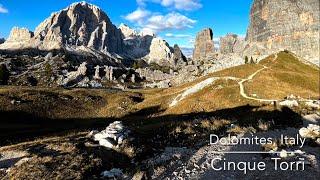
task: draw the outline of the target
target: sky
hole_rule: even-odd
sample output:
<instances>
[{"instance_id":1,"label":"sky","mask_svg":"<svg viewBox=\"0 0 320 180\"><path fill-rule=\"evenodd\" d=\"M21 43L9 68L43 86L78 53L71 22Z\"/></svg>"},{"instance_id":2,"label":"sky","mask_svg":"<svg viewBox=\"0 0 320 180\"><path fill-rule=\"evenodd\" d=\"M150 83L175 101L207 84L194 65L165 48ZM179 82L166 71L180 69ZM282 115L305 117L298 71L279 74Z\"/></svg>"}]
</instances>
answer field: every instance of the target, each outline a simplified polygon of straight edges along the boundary
<instances>
[{"instance_id":1,"label":"sky","mask_svg":"<svg viewBox=\"0 0 320 180\"><path fill-rule=\"evenodd\" d=\"M249 22L249 13L252 0L87 0L87 2L98 6L107 13L112 22L117 26L123 23L137 30L152 31L158 36L164 39L172 46L176 44L183 48L192 48L196 34L204 28L213 28L214 40L218 41L219 37L226 35L228 33L234 33L244 37ZM25 27L32 31L53 12L63 9L78 0L27 0L0 0L0 37L8 38L12 26Z\"/></svg>"}]
</instances>

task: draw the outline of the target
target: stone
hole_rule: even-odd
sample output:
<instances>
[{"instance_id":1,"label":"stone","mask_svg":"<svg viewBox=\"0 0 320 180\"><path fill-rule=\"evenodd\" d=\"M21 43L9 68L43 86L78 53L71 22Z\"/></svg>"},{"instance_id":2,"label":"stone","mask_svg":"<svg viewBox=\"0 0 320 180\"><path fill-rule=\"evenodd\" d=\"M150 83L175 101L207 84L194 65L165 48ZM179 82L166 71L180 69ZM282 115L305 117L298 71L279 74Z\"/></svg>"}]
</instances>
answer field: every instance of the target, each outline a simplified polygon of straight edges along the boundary
<instances>
[{"instance_id":1,"label":"stone","mask_svg":"<svg viewBox=\"0 0 320 180\"><path fill-rule=\"evenodd\" d=\"M45 57L44 59L47 61L53 58L53 53L51 52L49 52Z\"/></svg>"},{"instance_id":2,"label":"stone","mask_svg":"<svg viewBox=\"0 0 320 180\"><path fill-rule=\"evenodd\" d=\"M114 80L113 73L113 69L115 69L111 66L105 66L105 70L104 70L106 74L105 76L108 81L113 81Z\"/></svg>"},{"instance_id":3,"label":"stone","mask_svg":"<svg viewBox=\"0 0 320 180\"><path fill-rule=\"evenodd\" d=\"M100 67L98 64L95 68L95 72L94 79L101 79L100 76L99 72L100 74Z\"/></svg>"},{"instance_id":4,"label":"stone","mask_svg":"<svg viewBox=\"0 0 320 180\"><path fill-rule=\"evenodd\" d=\"M105 178L119 179L123 179L121 178L123 175L123 174L122 170L117 168L114 168L109 171L105 171L100 174Z\"/></svg>"},{"instance_id":5,"label":"stone","mask_svg":"<svg viewBox=\"0 0 320 180\"><path fill-rule=\"evenodd\" d=\"M300 136L304 138L309 138L317 140L315 139L320 138L320 126L318 125L313 124L309 124L307 128L304 128L306 127L300 129L299 132Z\"/></svg>"},{"instance_id":6,"label":"stone","mask_svg":"<svg viewBox=\"0 0 320 180\"><path fill-rule=\"evenodd\" d=\"M95 141L98 141L100 145L105 147L108 148L114 148L117 146L122 144L124 140L128 138L128 135L130 131L125 127L124 126L121 121L116 121L112 123L111 123L106 129L98 133L94 131L90 132L88 136L93 137L94 142Z\"/></svg>"},{"instance_id":7,"label":"stone","mask_svg":"<svg viewBox=\"0 0 320 180\"><path fill-rule=\"evenodd\" d=\"M262 55L269 54L285 49L303 58L315 63L319 62L319 34L320 28L319 23L320 19L319 6L319 0L280 0L282 1L274 0L254 0L251 9L249 26L246 39L250 45L252 43L257 43L266 48L267 52L265 53L261 52Z\"/></svg>"},{"instance_id":8,"label":"stone","mask_svg":"<svg viewBox=\"0 0 320 180\"><path fill-rule=\"evenodd\" d=\"M86 75L87 71L87 64L88 63L84 62L78 67L77 71L68 72L67 74L67 78L64 79L62 83L63 86L68 86L73 85L79 82L81 82Z\"/></svg>"},{"instance_id":9,"label":"stone","mask_svg":"<svg viewBox=\"0 0 320 180\"><path fill-rule=\"evenodd\" d=\"M131 82L134 83L137 81L135 80L136 78L135 74L132 74L131 78Z\"/></svg>"},{"instance_id":10,"label":"stone","mask_svg":"<svg viewBox=\"0 0 320 180\"><path fill-rule=\"evenodd\" d=\"M298 107L299 105L297 101L295 100L285 100L283 101L282 101L278 104L281 106L294 107Z\"/></svg>"},{"instance_id":11,"label":"stone","mask_svg":"<svg viewBox=\"0 0 320 180\"><path fill-rule=\"evenodd\" d=\"M206 58L211 55L215 51L214 46L213 37L213 33L212 29L208 28L205 29L198 33L195 42L195 46L193 54L193 59L196 60L201 60Z\"/></svg>"}]
</instances>

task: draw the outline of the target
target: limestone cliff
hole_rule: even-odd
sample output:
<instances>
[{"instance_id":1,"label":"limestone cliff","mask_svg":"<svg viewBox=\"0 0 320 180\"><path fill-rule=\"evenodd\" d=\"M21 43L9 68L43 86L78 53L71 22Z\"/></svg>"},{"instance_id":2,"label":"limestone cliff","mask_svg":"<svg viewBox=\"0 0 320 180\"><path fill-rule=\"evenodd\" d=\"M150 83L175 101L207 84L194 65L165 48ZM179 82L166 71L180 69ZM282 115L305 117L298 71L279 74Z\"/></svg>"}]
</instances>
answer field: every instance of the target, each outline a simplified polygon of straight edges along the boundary
<instances>
[{"instance_id":1,"label":"limestone cliff","mask_svg":"<svg viewBox=\"0 0 320 180\"><path fill-rule=\"evenodd\" d=\"M250 14L250 24L247 33L246 39L250 45L266 47L267 52L278 51L284 49L291 51L304 58L313 62L319 61L319 32L320 26L319 13L320 15L319 6L319 0L254 0Z\"/></svg>"},{"instance_id":2,"label":"limestone cliff","mask_svg":"<svg viewBox=\"0 0 320 180\"><path fill-rule=\"evenodd\" d=\"M239 37L238 35L229 33L225 36L220 38L220 53L225 54L235 53L239 54L243 51L245 43L243 38Z\"/></svg>"},{"instance_id":3,"label":"limestone cliff","mask_svg":"<svg viewBox=\"0 0 320 180\"><path fill-rule=\"evenodd\" d=\"M215 50L214 49L213 34L212 29L208 28L207 28L198 33L195 42L195 46L193 54L193 59L196 60L201 60L205 59L213 53L214 53Z\"/></svg>"}]
</instances>

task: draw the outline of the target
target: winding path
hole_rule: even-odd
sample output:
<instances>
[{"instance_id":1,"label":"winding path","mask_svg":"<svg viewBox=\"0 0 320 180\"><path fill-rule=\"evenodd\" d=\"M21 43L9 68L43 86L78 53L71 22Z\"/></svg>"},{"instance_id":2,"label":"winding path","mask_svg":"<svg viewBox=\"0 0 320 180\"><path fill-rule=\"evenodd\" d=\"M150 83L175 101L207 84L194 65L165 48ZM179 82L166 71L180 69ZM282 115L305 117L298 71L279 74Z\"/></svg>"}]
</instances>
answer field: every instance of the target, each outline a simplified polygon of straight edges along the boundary
<instances>
[{"instance_id":1,"label":"winding path","mask_svg":"<svg viewBox=\"0 0 320 180\"><path fill-rule=\"evenodd\" d=\"M264 65L263 64L263 68L260 69L255 72L249 76L247 77L249 78L243 79L239 82L238 82L240 90L240 95L245 98L247 99L254 100L262 102L274 102L279 100L269 99L264 99L251 97L249 96L245 93L244 84L246 82L253 79L257 74L264 70L268 68L270 68ZM276 54L272 61L272 62L276 60L278 57L278 55Z\"/></svg>"},{"instance_id":2,"label":"winding path","mask_svg":"<svg viewBox=\"0 0 320 180\"><path fill-rule=\"evenodd\" d=\"M212 84L218 79L227 79L238 80L238 78L232 77L211 77L189 88L182 93L177 96L173 100L170 104L169 106L172 107L176 105L182 100L186 97L199 91L208 86ZM248 96L245 92L244 83L251 80L259 73L264 70L270 68L264 65L263 66L263 67L252 74L245 79L242 79L238 82L240 90L240 95L244 98L261 102L276 102L279 100L271 99L266 99L256 98ZM278 54L276 54L272 61L272 62L276 60L278 58Z\"/></svg>"}]
</instances>

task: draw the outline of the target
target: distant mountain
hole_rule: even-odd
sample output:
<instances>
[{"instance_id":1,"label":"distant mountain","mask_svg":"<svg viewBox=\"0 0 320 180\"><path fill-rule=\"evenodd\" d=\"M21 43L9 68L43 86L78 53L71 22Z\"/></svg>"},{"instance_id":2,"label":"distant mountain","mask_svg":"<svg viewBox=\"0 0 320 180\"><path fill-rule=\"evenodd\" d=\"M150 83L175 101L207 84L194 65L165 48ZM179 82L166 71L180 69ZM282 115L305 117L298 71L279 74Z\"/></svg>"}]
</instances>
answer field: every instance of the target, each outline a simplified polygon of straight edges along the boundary
<instances>
[{"instance_id":1,"label":"distant mountain","mask_svg":"<svg viewBox=\"0 0 320 180\"><path fill-rule=\"evenodd\" d=\"M84 2L80 3L75 3L64 9L58 12L54 13L37 27L34 33L26 29L15 28L12 30L8 39L0 48L3 49L11 49L34 48L42 50L64 49L70 47L84 46L90 48L103 52L116 53L123 53L121 33L112 23L106 14L98 7Z\"/></svg>"},{"instance_id":2,"label":"distant mountain","mask_svg":"<svg viewBox=\"0 0 320 180\"><path fill-rule=\"evenodd\" d=\"M141 59L142 58L149 62L154 62L161 65L172 66L174 65L173 50L166 41L156 37L154 34L146 32L138 32L123 24L118 28L113 24L105 12L102 11L99 7L83 2L81 2L72 4L68 7L58 12L54 13L40 24L36 29L35 32L29 31L28 29L15 27L13 28L7 41L0 45L0 50L11 50L34 49L45 51L60 50L65 50L73 52L83 52L93 54L97 56L102 53L110 57L117 58Z\"/></svg>"}]
</instances>

